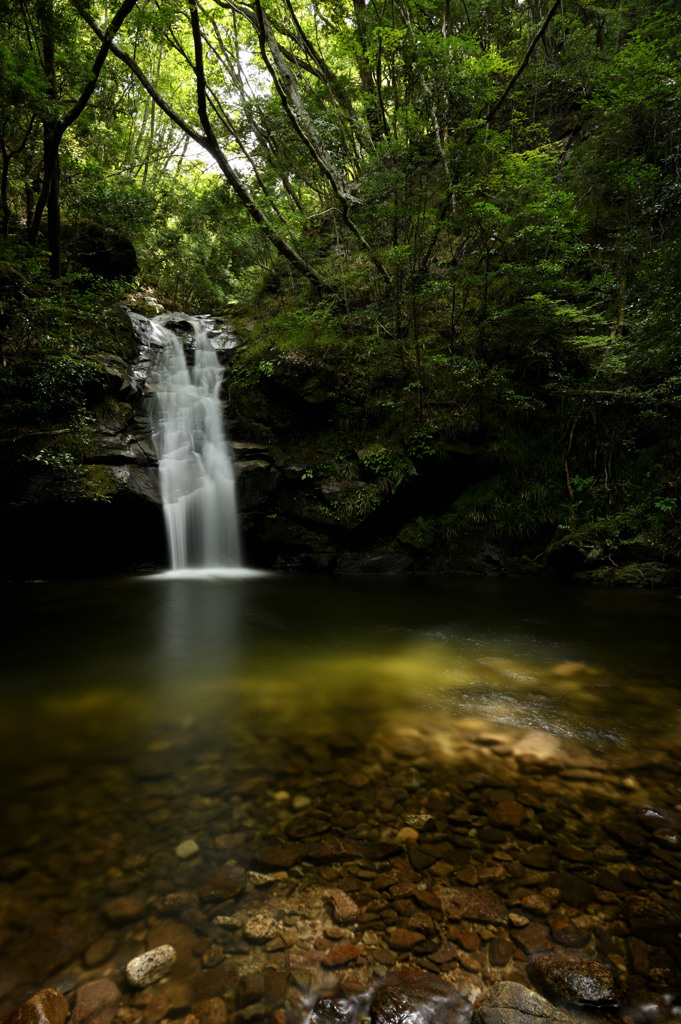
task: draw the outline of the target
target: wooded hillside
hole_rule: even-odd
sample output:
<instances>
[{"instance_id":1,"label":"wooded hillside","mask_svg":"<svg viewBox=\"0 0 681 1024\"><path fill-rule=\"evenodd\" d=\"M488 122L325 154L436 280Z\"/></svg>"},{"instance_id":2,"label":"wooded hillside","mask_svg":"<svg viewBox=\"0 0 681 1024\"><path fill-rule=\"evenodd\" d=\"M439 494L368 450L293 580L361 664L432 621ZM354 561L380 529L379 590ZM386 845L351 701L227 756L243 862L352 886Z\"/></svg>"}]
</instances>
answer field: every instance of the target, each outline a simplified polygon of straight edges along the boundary
<instances>
[{"instance_id":1,"label":"wooded hillside","mask_svg":"<svg viewBox=\"0 0 681 1024\"><path fill-rule=\"evenodd\" d=\"M339 482L339 515L365 522L385 499L422 473L432 493L421 509L415 498L394 542L419 550L454 547L470 536L509 547L530 566L551 553L555 565L592 566L606 579L614 564L675 565L681 548L680 467L681 5L678 0L257 0L125 0L118 8L97 0L0 0L0 121L2 244L0 255L2 440L4 466L42 460L61 473L77 473L88 442L88 415L100 396L101 350L129 354L111 305L144 288L169 309L227 314L244 338L230 371L230 417L263 443L297 442L306 452L311 483ZM321 417L286 416L267 407L278 381L303 368L324 392ZM452 453L475 459L462 481L452 479ZM346 492L341 485L365 466L370 487Z\"/></svg>"}]
</instances>

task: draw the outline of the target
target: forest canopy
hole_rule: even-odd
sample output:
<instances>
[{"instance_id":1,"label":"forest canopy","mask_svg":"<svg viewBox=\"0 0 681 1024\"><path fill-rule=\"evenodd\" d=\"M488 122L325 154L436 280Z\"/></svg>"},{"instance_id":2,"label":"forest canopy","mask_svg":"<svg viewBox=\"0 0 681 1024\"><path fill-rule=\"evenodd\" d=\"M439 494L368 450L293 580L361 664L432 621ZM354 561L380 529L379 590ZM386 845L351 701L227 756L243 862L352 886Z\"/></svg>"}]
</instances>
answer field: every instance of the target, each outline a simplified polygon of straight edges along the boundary
<instances>
[{"instance_id":1,"label":"forest canopy","mask_svg":"<svg viewBox=\"0 0 681 1024\"><path fill-rule=\"evenodd\" d=\"M252 344L235 365L235 404L289 351L333 364L337 377L335 426L389 441L407 463L452 444L476 443L491 467L485 484L437 522L450 536L481 525L497 536L566 535L601 545L619 538L654 537L666 552L678 551L680 323L681 4L676 0L194 0L0 0L0 108L3 358L6 377L50 356L78 360L88 355L87 329L66 344L53 322L67 315L83 325L103 284L81 241L99 232L134 243L137 280L170 308L227 312L253 324Z\"/></svg>"}]
</instances>

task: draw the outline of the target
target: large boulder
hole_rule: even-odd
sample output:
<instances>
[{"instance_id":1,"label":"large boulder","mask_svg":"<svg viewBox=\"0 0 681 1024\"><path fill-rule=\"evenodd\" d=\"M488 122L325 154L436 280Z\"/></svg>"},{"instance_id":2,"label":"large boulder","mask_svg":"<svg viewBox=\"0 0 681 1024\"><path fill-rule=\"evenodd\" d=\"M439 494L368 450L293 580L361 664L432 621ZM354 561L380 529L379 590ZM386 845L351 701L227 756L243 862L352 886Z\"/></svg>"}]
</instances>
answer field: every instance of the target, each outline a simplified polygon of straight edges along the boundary
<instances>
[{"instance_id":1,"label":"large boulder","mask_svg":"<svg viewBox=\"0 0 681 1024\"><path fill-rule=\"evenodd\" d=\"M482 1002L477 1005L473 1017L473 1024L573 1024L573 1018L533 991L518 983L503 980L492 987Z\"/></svg>"},{"instance_id":2,"label":"large boulder","mask_svg":"<svg viewBox=\"0 0 681 1024\"><path fill-rule=\"evenodd\" d=\"M610 967L599 961L585 956L546 952L532 957L528 964L528 975L533 984L551 1000L558 1003L597 1009L611 1008L617 1005L618 999L614 975Z\"/></svg>"},{"instance_id":3,"label":"large boulder","mask_svg":"<svg viewBox=\"0 0 681 1024\"><path fill-rule=\"evenodd\" d=\"M121 278L130 280L138 275L139 269L135 248L131 240L118 231L95 222L84 222L74 229L65 229L64 235L66 248L72 259L85 269L98 276L110 280Z\"/></svg>"},{"instance_id":4,"label":"large boulder","mask_svg":"<svg viewBox=\"0 0 681 1024\"><path fill-rule=\"evenodd\" d=\"M371 1005L371 1024L468 1024L472 1015L472 1005L458 994L452 985L444 979L430 973L415 971L398 971L386 977L374 993Z\"/></svg>"}]
</instances>

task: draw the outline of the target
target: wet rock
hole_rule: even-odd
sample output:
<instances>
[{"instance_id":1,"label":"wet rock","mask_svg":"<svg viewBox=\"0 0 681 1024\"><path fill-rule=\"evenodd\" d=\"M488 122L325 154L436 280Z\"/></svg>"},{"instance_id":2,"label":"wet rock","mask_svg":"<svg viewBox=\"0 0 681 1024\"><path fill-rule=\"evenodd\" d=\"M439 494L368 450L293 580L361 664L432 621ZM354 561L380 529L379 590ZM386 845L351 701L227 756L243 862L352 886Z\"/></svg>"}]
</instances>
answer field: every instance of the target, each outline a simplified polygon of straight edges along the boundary
<instances>
[{"instance_id":1,"label":"wet rock","mask_svg":"<svg viewBox=\"0 0 681 1024\"><path fill-rule=\"evenodd\" d=\"M143 1010L144 1021L150 1024L157 1024L167 1015L169 1006L168 1000L163 992L147 989L139 992L134 995L131 1000L132 1006L137 1007Z\"/></svg>"},{"instance_id":2,"label":"wet rock","mask_svg":"<svg viewBox=\"0 0 681 1024\"><path fill-rule=\"evenodd\" d=\"M520 826L525 820L528 813L526 808L521 804L514 800L505 800L500 802L488 812L488 817L491 825L503 829L514 829Z\"/></svg>"},{"instance_id":3,"label":"wet rock","mask_svg":"<svg viewBox=\"0 0 681 1024\"><path fill-rule=\"evenodd\" d=\"M587 864L594 862L594 856L593 852L586 850L566 842L560 842L556 844L556 850L560 857L575 863Z\"/></svg>"},{"instance_id":4,"label":"wet rock","mask_svg":"<svg viewBox=\"0 0 681 1024\"><path fill-rule=\"evenodd\" d=\"M273 492L277 487L281 478L279 472L268 462L261 459L251 459L249 460L236 462L235 465L240 509L245 510L253 509L266 504Z\"/></svg>"},{"instance_id":5,"label":"wet rock","mask_svg":"<svg viewBox=\"0 0 681 1024\"><path fill-rule=\"evenodd\" d=\"M255 856L257 862L263 867L286 870L296 864L300 856L298 847L290 844L282 846L266 846L258 849Z\"/></svg>"},{"instance_id":6,"label":"wet rock","mask_svg":"<svg viewBox=\"0 0 681 1024\"><path fill-rule=\"evenodd\" d=\"M335 921L339 924L346 924L355 921L359 915L359 907L351 897L345 892L339 889L329 889L324 892L324 897L331 905L332 914Z\"/></svg>"},{"instance_id":7,"label":"wet rock","mask_svg":"<svg viewBox=\"0 0 681 1024\"><path fill-rule=\"evenodd\" d=\"M493 893L478 889L456 888L451 890L443 900L443 907L448 916L455 918L463 918L467 920L485 923L500 924L506 924L508 920L508 910L501 900Z\"/></svg>"},{"instance_id":8,"label":"wet rock","mask_svg":"<svg viewBox=\"0 0 681 1024\"><path fill-rule=\"evenodd\" d=\"M520 984L508 981L502 981L493 986L489 991L483 1001L476 1006L473 1016L473 1024L572 1024L573 1018L553 1005L541 996Z\"/></svg>"},{"instance_id":9,"label":"wet rock","mask_svg":"<svg viewBox=\"0 0 681 1024\"><path fill-rule=\"evenodd\" d=\"M551 1000L562 1004L599 1008L613 1007L617 1005L617 996L613 972L607 965L587 957L566 955L548 952L533 956L528 965L528 975L533 984Z\"/></svg>"},{"instance_id":10,"label":"wet rock","mask_svg":"<svg viewBox=\"0 0 681 1024\"><path fill-rule=\"evenodd\" d=\"M648 844L646 832L641 828L635 825L626 823L612 823L604 822L603 826L606 832L618 839L626 847L631 850L638 852L642 852L646 850Z\"/></svg>"},{"instance_id":11,"label":"wet rock","mask_svg":"<svg viewBox=\"0 0 681 1024\"><path fill-rule=\"evenodd\" d=\"M223 962L225 958L225 954L220 946L212 944L208 949L204 951L201 957L202 966L209 969L213 969Z\"/></svg>"},{"instance_id":12,"label":"wet rock","mask_svg":"<svg viewBox=\"0 0 681 1024\"><path fill-rule=\"evenodd\" d=\"M562 900L569 905L582 909L595 899L595 887L589 882L577 875L566 872L556 874L552 880L552 884L560 890Z\"/></svg>"},{"instance_id":13,"label":"wet rock","mask_svg":"<svg viewBox=\"0 0 681 1024\"><path fill-rule=\"evenodd\" d=\"M433 920L429 915L419 911L411 916L407 922L408 926L411 930L431 935L437 931Z\"/></svg>"},{"instance_id":14,"label":"wet rock","mask_svg":"<svg viewBox=\"0 0 681 1024\"><path fill-rule=\"evenodd\" d=\"M636 815L639 824L648 831L654 833L661 829L668 829L681 832L681 813L669 809L656 807L642 807L637 810Z\"/></svg>"},{"instance_id":15,"label":"wet rock","mask_svg":"<svg viewBox=\"0 0 681 1024\"><path fill-rule=\"evenodd\" d=\"M171 945L163 945L150 950L132 960L127 964L125 972L126 979L131 986L138 988L142 988L152 984L170 973L176 961L176 951Z\"/></svg>"},{"instance_id":16,"label":"wet rock","mask_svg":"<svg viewBox=\"0 0 681 1024\"><path fill-rule=\"evenodd\" d=\"M490 965L496 967L504 967L511 959L515 951L515 945L511 940L501 937L495 937L490 943L488 949L488 956Z\"/></svg>"},{"instance_id":17,"label":"wet rock","mask_svg":"<svg viewBox=\"0 0 681 1024\"><path fill-rule=\"evenodd\" d=\"M175 847L174 853L179 859L184 860L188 859L196 855L199 851L199 846L194 839L188 839L183 841Z\"/></svg>"},{"instance_id":18,"label":"wet rock","mask_svg":"<svg viewBox=\"0 0 681 1024\"><path fill-rule=\"evenodd\" d=\"M307 1024L352 1024L357 1012L357 1008L352 1000L342 996L318 999L308 1019Z\"/></svg>"},{"instance_id":19,"label":"wet rock","mask_svg":"<svg viewBox=\"0 0 681 1024\"><path fill-rule=\"evenodd\" d=\"M294 818L287 826L286 833L293 838L299 839L308 838L313 836L322 834L329 831L331 827L330 820L316 816L310 815L305 815Z\"/></svg>"},{"instance_id":20,"label":"wet rock","mask_svg":"<svg viewBox=\"0 0 681 1024\"><path fill-rule=\"evenodd\" d=\"M102 906L102 911L105 917L113 924L118 925L128 923L137 920L143 916L146 906L145 901L140 898L131 896L121 896L106 901Z\"/></svg>"},{"instance_id":21,"label":"wet rock","mask_svg":"<svg viewBox=\"0 0 681 1024\"><path fill-rule=\"evenodd\" d=\"M121 993L117 985L109 979L104 978L87 982L76 990L76 999L71 1019L72 1024L112 1024L121 1000Z\"/></svg>"},{"instance_id":22,"label":"wet rock","mask_svg":"<svg viewBox=\"0 0 681 1024\"><path fill-rule=\"evenodd\" d=\"M238 895L244 890L247 878L245 870L241 866L234 865L224 867L213 873L205 883L200 887L199 892L200 897L203 902L218 902L232 899Z\"/></svg>"},{"instance_id":23,"label":"wet rock","mask_svg":"<svg viewBox=\"0 0 681 1024\"><path fill-rule=\"evenodd\" d=\"M180 914L191 907L195 906L198 902L198 897L196 893L188 890L181 890L183 891L172 892L158 898L153 901L153 909L160 914L172 916Z\"/></svg>"},{"instance_id":24,"label":"wet rock","mask_svg":"<svg viewBox=\"0 0 681 1024\"><path fill-rule=\"evenodd\" d=\"M452 926L449 926L449 935L451 939L468 952L475 952L480 948L482 940L476 932L470 931Z\"/></svg>"},{"instance_id":25,"label":"wet rock","mask_svg":"<svg viewBox=\"0 0 681 1024\"><path fill-rule=\"evenodd\" d=\"M527 954L542 952L549 949L551 945L549 928L545 925L537 922L532 922L523 927L514 929L512 933L513 940L520 949Z\"/></svg>"},{"instance_id":26,"label":"wet rock","mask_svg":"<svg viewBox=\"0 0 681 1024\"><path fill-rule=\"evenodd\" d=\"M428 890L418 889L414 891L414 898L420 906L426 909L431 916L435 916L438 920L442 918L442 901L439 895Z\"/></svg>"},{"instance_id":27,"label":"wet rock","mask_svg":"<svg viewBox=\"0 0 681 1024\"><path fill-rule=\"evenodd\" d=\"M238 1008L243 1008L259 1002L264 998L265 990L265 979L262 973L254 972L250 972L243 975L239 980L236 995L236 1004Z\"/></svg>"},{"instance_id":28,"label":"wet rock","mask_svg":"<svg viewBox=\"0 0 681 1024\"><path fill-rule=\"evenodd\" d=\"M551 903L547 898L539 894L532 894L521 899L521 905L524 909L540 916L545 916L551 912Z\"/></svg>"},{"instance_id":29,"label":"wet rock","mask_svg":"<svg viewBox=\"0 0 681 1024\"><path fill-rule=\"evenodd\" d=\"M482 843L490 845L502 845L507 842L508 836L506 832L501 829L489 825L478 828L478 838Z\"/></svg>"},{"instance_id":30,"label":"wet rock","mask_svg":"<svg viewBox=\"0 0 681 1024\"><path fill-rule=\"evenodd\" d=\"M551 930L552 937L562 945L573 948L582 948L588 943L591 934L589 930L575 924L573 920L562 914L554 912L548 916L547 921Z\"/></svg>"},{"instance_id":31,"label":"wet rock","mask_svg":"<svg viewBox=\"0 0 681 1024\"><path fill-rule=\"evenodd\" d=\"M466 1024L472 1019L472 1005L457 993L453 986L440 977L422 972L403 971L388 975L375 991L371 1005L371 1024L440 1024Z\"/></svg>"},{"instance_id":32,"label":"wet rock","mask_svg":"<svg viewBox=\"0 0 681 1024\"><path fill-rule=\"evenodd\" d=\"M114 953L116 946L116 940L110 937L106 937L94 941L85 951L83 958L86 967L91 968L99 966L110 958Z\"/></svg>"},{"instance_id":33,"label":"wet rock","mask_svg":"<svg viewBox=\"0 0 681 1024\"><path fill-rule=\"evenodd\" d=\"M22 1003L4 1019L3 1024L64 1024L69 1011L67 1000L59 990L50 988L40 990Z\"/></svg>"},{"instance_id":34,"label":"wet rock","mask_svg":"<svg viewBox=\"0 0 681 1024\"><path fill-rule=\"evenodd\" d=\"M344 943L331 947L321 960L322 965L326 967L336 967L344 965L356 959L360 954L358 947L349 943Z\"/></svg>"},{"instance_id":35,"label":"wet rock","mask_svg":"<svg viewBox=\"0 0 681 1024\"><path fill-rule=\"evenodd\" d=\"M433 953L429 954L429 960L436 965L442 965L458 959L459 951L453 943L449 942L443 942Z\"/></svg>"},{"instance_id":36,"label":"wet rock","mask_svg":"<svg viewBox=\"0 0 681 1024\"><path fill-rule=\"evenodd\" d=\"M227 1018L227 1008L224 1000L219 996L214 997L202 1000L193 1006L193 1012L196 1016L200 1024L226 1024Z\"/></svg>"},{"instance_id":37,"label":"wet rock","mask_svg":"<svg viewBox=\"0 0 681 1024\"><path fill-rule=\"evenodd\" d=\"M659 843L668 849L677 850L681 849L681 829L661 828L653 831L653 838Z\"/></svg>"},{"instance_id":38,"label":"wet rock","mask_svg":"<svg viewBox=\"0 0 681 1024\"><path fill-rule=\"evenodd\" d=\"M260 913L249 918L246 923L244 929L244 935L247 940L254 943L262 943L274 937L277 933L277 921L271 915L264 913Z\"/></svg>"},{"instance_id":39,"label":"wet rock","mask_svg":"<svg viewBox=\"0 0 681 1024\"><path fill-rule=\"evenodd\" d=\"M378 862L390 859L399 855L403 852L402 846L398 843L386 841L372 840L356 844L358 851L366 861L373 862Z\"/></svg>"},{"instance_id":40,"label":"wet rock","mask_svg":"<svg viewBox=\"0 0 681 1024\"><path fill-rule=\"evenodd\" d=\"M406 826L399 830L395 838L399 842L405 844L418 842L420 835L418 830L409 826Z\"/></svg>"},{"instance_id":41,"label":"wet rock","mask_svg":"<svg viewBox=\"0 0 681 1024\"><path fill-rule=\"evenodd\" d=\"M391 949L398 952L411 950L425 939L424 934L400 927L396 927L391 931L389 939L389 945Z\"/></svg>"},{"instance_id":42,"label":"wet rock","mask_svg":"<svg viewBox=\"0 0 681 1024\"><path fill-rule=\"evenodd\" d=\"M520 855L520 863L525 866L536 870L545 871L549 870L555 865L555 856L551 850L545 847L538 846L530 849Z\"/></svg>"},{"instance_id":43,"label":"wet rock","mask_svg":"<svg viewBox=\"0 0 681 1024\"><path fill-rule=\"evenodd\" d=\"M319 842L308 844L305 857L315 863L328 864L357 859L357 850L352 844L344 840L333 838L329 838Z\"/></svg>"},{"instance_id":44,"label":"wet rock","mask_svg":"<svg viewBox=\"0 0 681 1024\"><path fill-rule=\"evenodd\" d=\"M338 558L337 571L344 574L366 573L389 574L405 573L413 564L412 556L395 553L369 552L365 553L345 552Z\"/></svg>"},{"instance_id":45,"label":"wet rock","mask_svg":"<svg viewBox=\"0 0 681 1024\"><path fill-rule=\"evenodd\" d=\"M405 821L406 825L421 832L429 831L435 828L435 819L432 814L422 813L423 814L407 815Z\"/></svg>"}]
</instances>

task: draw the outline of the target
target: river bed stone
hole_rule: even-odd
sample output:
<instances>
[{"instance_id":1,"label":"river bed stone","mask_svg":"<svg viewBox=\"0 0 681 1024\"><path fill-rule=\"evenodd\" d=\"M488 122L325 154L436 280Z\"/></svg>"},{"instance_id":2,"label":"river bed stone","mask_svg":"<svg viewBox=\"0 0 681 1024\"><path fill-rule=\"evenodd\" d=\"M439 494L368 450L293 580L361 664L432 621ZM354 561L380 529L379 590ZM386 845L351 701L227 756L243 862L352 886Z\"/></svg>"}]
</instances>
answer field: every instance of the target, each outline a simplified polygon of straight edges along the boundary
<instances>
[{"instance_id":1,"label":"river bed stone","mask_svg":"<svg viewBox=\"0 0 681 1024\"><path fill-rule=\"evenodd\" d=\"M291 750L279 736L259 734L256 718L238 770L215 765L220 749L187 756L178 751L174 776L154 771L136 778L123 766L99 766L76 798L84 824L75 823L67 806L58 804L44 827L42 843L12 851L28 864L11 882L14 916L1 928L14 928L14 920L37 922L22 942L5 943L5 1007L39 972L46 937L57 980L84 992L104 977L120 985L119 1024L154 1024L168 1016L205 1024L263 1020L281 1011L280 1024L300 1024L318 1000L344 998L350 1024L369 1006L375 1024L400 1011L428 1019L411 973L449 987L439 993L420 982L433 1006L444 998L450 1020L467 1021L475 999L494 992L498 982L535 986L554 1000L594 1006L611 1020L627 1020L628 1008L655 1004L658 1021L675 1017L681 970L679 868L674 850L657 841L660 820L641 822L640 807L674 808L681 798L674 775L655 765L638 771L638 790L616 786L620 771L599 769L599 779L568 779L585 787L578 800L553 768L529 780L519 755L496 756L497 744L477 742L477 732L413 714L411 728L419 733L371 734L334 754L331 743L308 743L306 751ZM123 984L125 965L151 945L176 947L175 966L147 976L142 992ZM145 808L133 830L125 810L101 811L101 787ZM220 788L194 791L194 770L221 778ZM175 853L189 832L201 852L182 859ZM299 791L310 801L294 815L290 794ZM344 780L356 773L372 779L372 785L350 786ZM318 758L332 759L335 771L318 773L314 765ZM159 823L146 818L161 808L172 812ZM73 897L77 865L84 903ZM414 830L407 843L395 839L405 826ZM602 795L603 775L615 794ZM388 990L381 978L395 970ZM486 823L502 834L490 837ZM452 756L461 769L452 774Z\"/></svg>"}]
</instances>

